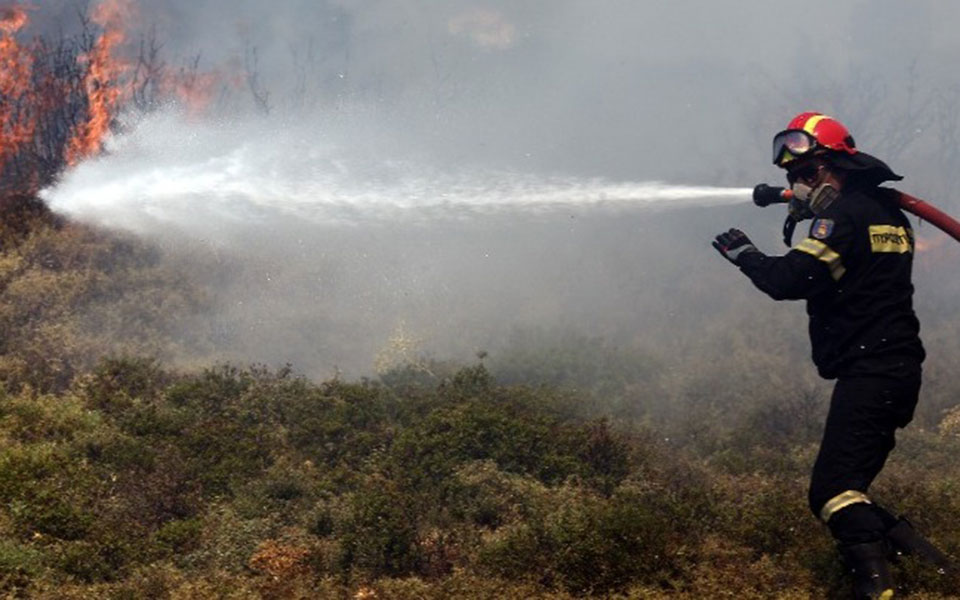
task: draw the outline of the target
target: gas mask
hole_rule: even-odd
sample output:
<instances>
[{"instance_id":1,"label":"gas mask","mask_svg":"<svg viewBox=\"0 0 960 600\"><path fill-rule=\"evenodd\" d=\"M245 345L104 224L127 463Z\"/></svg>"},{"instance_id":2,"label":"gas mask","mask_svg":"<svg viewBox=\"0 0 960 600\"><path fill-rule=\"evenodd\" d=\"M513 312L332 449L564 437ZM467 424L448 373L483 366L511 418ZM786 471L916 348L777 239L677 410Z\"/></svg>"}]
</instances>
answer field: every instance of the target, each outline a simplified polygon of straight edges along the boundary
<instances>
[{"instance_id":1,"label":"gas mask","mask_svg":"<svg viewBox=\"0 0 960 600\"><path fill-rule=\"evenodd\" d=\"M834 202L839 195L839 191L830 184L825 182L813 187L798 181L792 184L793 200L790 204L789 210L792 215L800 220L818 215ZM798 205L794 209L794 201ZM798 214L794 214L795 209Z\"/></svg>"},{"instance_id":2,"label":"gas mask","mask_svg":"<svg viewBox=\"0 0 960 600\"><path fill-rule=\"evenodd\" d=\"M795 181L791 187L792 195L788 204L788 215L784 223L783 229L784 243L788 246L792 246L792 237L797 224L806 219L812 218L822 212L838 198L839 192L831 183L821 182L813 187L800 181Z\"/></svg>"}]
</instances>

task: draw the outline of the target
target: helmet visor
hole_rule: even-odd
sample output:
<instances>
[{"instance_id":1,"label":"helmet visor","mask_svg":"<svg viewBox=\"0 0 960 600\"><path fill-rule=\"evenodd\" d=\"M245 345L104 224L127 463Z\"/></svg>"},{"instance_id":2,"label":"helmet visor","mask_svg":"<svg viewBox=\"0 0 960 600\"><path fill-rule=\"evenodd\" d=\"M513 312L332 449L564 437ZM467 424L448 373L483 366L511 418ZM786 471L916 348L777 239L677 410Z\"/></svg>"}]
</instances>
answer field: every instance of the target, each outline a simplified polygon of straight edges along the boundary
<instances>
[{"instance_id":1,"label":"helmet visor","mask_svg":"<svg viewBox=\"0 0 960 600\"><path fill-rule=\"evenodd\" d=\"M810 153L818 147L818 143L814 137L805 131L793 129L783 131L779 133L774 137L773 144L773 163L778 166L783 167L790 161Z\"/></svg>"}]
</instances>

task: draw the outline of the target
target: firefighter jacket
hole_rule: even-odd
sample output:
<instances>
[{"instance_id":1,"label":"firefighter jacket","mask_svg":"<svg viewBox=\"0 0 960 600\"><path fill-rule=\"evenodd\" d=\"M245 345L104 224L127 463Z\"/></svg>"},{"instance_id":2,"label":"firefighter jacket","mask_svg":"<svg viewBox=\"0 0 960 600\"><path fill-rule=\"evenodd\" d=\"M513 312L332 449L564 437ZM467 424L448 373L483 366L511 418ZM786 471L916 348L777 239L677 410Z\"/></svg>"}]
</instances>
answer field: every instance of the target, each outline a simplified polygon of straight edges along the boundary
<instances>
[{"instance_id":1,"label":"firefighter jacket","mask_svg":"<svg viewBox=\"0 0 960 600\"><path fill-rule=\"evenodd\" d=\"M828 379L864 375L903 376L918 375L925 353L919 337L919 323L913 310L911 272L914 249L913 232L909 222L894 200L892 190L874 187L842 194L813 220L807 237L798 243L784 256L767 256L760 252L743 253L737 264L758 288L777 300L806 299L813 359L821 376Z\"/></svg>"}]
</instances>

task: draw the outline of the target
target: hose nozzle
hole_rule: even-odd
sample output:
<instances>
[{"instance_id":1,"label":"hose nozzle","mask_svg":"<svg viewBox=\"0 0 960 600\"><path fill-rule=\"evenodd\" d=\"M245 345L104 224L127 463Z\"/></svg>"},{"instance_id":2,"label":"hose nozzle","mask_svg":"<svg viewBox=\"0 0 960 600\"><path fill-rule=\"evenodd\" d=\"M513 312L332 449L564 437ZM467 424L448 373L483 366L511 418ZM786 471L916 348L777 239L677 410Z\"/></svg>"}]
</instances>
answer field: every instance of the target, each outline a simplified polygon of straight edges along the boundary
<instances>
[{"instance_id":1,"label":"hose nozzle","mask_svg":"<svg viewBox=\"0 0 960 600\"><path fill-rule=\"evenodd\" d=\"M754 188L753 195L753 200L756 205L760 207L765 207L772 204L783 203L788 203L793 196L792 190L786 188L773 186L766 184L759 184Z\"/></svg>"}]
</instances>

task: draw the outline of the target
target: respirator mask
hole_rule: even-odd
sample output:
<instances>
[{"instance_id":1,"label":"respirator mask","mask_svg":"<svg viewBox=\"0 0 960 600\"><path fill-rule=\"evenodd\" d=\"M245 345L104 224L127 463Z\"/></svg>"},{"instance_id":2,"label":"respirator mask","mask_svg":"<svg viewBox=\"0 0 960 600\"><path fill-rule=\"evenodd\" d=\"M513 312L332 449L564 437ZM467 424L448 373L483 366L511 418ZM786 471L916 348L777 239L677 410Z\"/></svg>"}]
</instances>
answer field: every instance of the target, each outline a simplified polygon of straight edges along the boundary
<instances>
[{"instance_id":1,"label":"respirator mask","mask_svg":"<svg viewBox=\"0 0 960 600\"><path fill-rule=\"evenodd\" d=\"M839 190L824 180L829 178L823 176L824 165L810 164L787 172L787 179L791 186L791 193L788 202L788 214L783 227L783 242L788 246L792 246L792 237L797 224L803 220L812 218L826 210L839 196Z\"/></svg>"},{"instance_id":2,"label":"respirator mask","mask_svg":"<svg viewBox=\"0 0 960 600\"><path fill-rule=\"evenodd\" d=\"M800 169L787 173L793 195L788 208L791 215L798 221L818 215L834 202L839 195L839 191L830 183L823 181L822 173L824 168L822 165L808 165Z\"/></svg>"},{"instance_id":3,"label":"respirator mask","mask_svg":"<svg viewBox=\"0 0 960 600\"><path fill-rule=\"evenodd\" d=\"M813 187L798 181L791 186L793 197L790 208L792 213L794 201L797 205L797 209L809 214L805 218L809 218L819 214L832 204L839 195L839 191L829 183L822 183Z\"/></svg>"}]
</instances>

